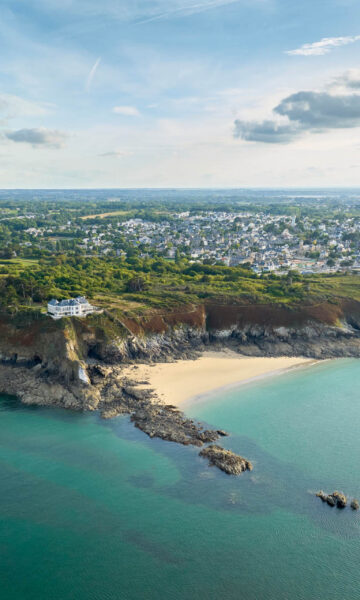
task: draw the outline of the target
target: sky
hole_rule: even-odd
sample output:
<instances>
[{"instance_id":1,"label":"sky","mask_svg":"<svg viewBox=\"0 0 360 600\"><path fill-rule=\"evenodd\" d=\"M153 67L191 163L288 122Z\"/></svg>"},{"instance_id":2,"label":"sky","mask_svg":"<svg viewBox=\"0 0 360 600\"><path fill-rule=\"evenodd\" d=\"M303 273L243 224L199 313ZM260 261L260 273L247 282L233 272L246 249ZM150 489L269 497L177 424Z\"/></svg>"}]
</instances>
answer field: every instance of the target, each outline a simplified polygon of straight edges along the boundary
<instances>
[{"instance_id":1,"label":"sky","mask_svg":"<svg viewBox=\"0 0 360 600\"><path fill-rule=\"evenodd\" d=\"M0 0L0 188L258 187L333 187L360 186L360 0L128 0Z\"/></svg>"}]
</instances>

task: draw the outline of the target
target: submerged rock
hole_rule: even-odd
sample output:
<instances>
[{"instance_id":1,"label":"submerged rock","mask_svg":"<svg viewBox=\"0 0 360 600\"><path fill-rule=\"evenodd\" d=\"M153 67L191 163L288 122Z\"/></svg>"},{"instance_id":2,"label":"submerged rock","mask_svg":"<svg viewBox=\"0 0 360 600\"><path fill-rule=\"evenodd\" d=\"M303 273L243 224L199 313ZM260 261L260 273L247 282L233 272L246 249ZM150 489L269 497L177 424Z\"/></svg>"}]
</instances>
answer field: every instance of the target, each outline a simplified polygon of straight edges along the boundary
<instances>
[{"instance_id":1,"label":"submerged rock","mask_svg":"<svg viewBox=\"0 0 360 600\"><path fill-rule=\"evenodd\" d=\"M228 498L228 504L235 505L238 503L238 499L236 493L231 493Z\"/></svg>"},{"instance_id":2,"label":"submerged rock","mask_svg":"<svg viewBox=\"0 0 360 600\"><path fill-rule=\"evenodd\" d=\"M210 464L215 466L226 473L233 475L238 475L247 470L251 471L253 467L250 461L228 450L216 445L210 445L202 450L199 454L202 457L207 458Z\"/></svg>"}]
</instances>

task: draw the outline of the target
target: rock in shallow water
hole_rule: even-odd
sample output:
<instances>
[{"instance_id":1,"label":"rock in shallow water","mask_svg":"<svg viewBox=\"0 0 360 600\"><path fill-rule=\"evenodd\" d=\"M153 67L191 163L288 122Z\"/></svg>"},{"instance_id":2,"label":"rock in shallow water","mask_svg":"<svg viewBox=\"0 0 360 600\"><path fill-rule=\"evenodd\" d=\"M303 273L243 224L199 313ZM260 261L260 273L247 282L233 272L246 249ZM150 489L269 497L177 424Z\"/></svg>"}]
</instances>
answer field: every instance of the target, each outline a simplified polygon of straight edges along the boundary
<instances>
[{"instance_id":1,"label":"rock in shallow water","mask_svg":"<svg viewBox=\"0 0 360 600\"><path fill-rule=\"evenodd\" d=\"M247 470L251 471L253 467L250 461L228 450L226 450L219 446L215 445L210 445L202 450L198 455L202 457L207 458L210 464L215 466L226 473L233 475L238 475Z\"/></svg>"},{"instance_id":2,"label":"rock in shallow water","mask_svg":"<svg viewBox=\"0 0 360 600\"><path fill-rule=\"evenodd\" d=\"M351 503L351 508L354 510L359 510L360 504L359 506L359 501L357 499L353 499Z\"/></svg>"},{"instance_id":3,"label":"rock in shallow water","mask_svg":"<svg viewBox=\"0 0 360 600\"><path fill-rule=\"evenodd\" d=\"M316 493L316 496L320 498L323 502L325 502L330 506L336 506L339 508L345 508L347 504L347 497L343 493L338 491L334 491L333 493L328 495L322 490L321 490Z\"/></svg>"},{"instance_id":4,"label":"rock in shallow water","mask_svg":"<svg viewBox=\"0 0 360 600\"><path fill-rule=\"evenodd\" d=\"M327 500L327 496L328 497L326 493L322 490L321 490L317 492L316 495L318 497L324 502L328 501Z\"/></svg>"},{"instance_id":5,"label":"rock in shallow water","mask_svg":"<svg viewBox=\"0 0 360 600\"><path fill-rule=\"evenodd\" d=\"M336 502L332 495L328 495L326 499L327 504L332 507L335 506Z\"/></svg>"},{"instance_id":6,"label":"rock in shallow water","mask_svg":"<svg viewBox=\"0 0 360 600\"><path fill-rule=\"evenodd\" d=\"M345 507L347 504L347 498L342 492L334 491L332 495L333 498L335 499L337 507L340 508L345 508Z\"/></svg>"}]
</instances>

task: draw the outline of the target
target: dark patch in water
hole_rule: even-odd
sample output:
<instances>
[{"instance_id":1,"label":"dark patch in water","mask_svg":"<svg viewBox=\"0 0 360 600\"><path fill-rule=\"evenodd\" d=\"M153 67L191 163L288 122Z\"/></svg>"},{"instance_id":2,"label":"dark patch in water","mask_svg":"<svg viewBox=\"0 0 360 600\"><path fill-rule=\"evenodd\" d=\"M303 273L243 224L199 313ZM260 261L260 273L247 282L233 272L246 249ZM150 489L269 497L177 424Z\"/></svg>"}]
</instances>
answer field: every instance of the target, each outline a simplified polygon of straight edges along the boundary
<instances>
[{"instance_id":1,"label":"dark patch in water","mask_svg":"<svg viewBox=\"0 0 360 600\"><path fill-rule=\"evenodd\" d=\"M123 536L125 541L134 545L141 550L148 553L161 562L168 564L174 564L178 565L184 563L183 559L177 556L170 550L168 545L163 545L151 539L138 530L129 529L123 532Z\"/></svg>"},{"instance_id":2,"label":"dark patch in water","mask_svg":"<svg viewBox=\"0 0 360 600\"><path fill-rule=\"evenodd\" d=\"M20 400L17 397L8 395L1 395L0 398L0 411L12 411L24 409L24 404L22 404Z\"/></svg>"},{"instance_id":3,"label":"dark patch in water","mask_svg":"<svg viewBox=\"0 0 360 600\"><path fill-rule=\"evenodd\" d=\"M154 477L146 472L142 472L144 473L133 475L128 478L128 482L135 487L149 489L153 487L155 483L155 481Z\"/></svg>"}]
</instances>

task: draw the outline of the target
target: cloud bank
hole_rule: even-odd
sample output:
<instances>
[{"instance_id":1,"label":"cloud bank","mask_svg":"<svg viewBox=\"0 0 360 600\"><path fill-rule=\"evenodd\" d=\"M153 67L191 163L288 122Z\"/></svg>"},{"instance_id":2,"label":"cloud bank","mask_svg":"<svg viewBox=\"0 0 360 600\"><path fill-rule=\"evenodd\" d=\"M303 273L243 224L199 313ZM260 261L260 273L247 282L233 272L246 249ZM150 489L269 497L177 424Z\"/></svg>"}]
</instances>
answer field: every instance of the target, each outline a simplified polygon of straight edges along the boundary
<instances>
[{"instance_id":1,"label":"cloud bank","mask_svg":"<svg viewBox=\"0 0 360 600\"><path fill-rule=\"evenodd\" d=\"M235 124L234 137L243 139L247 141L270 143L288 143L296 136L297 128L291 124L281 124L270 120L266 120L259 122L248 122L239 120L235 120Z\"/></svg>"},{"instance_id":2,"label":"cloud bank","mask_svg":"<svg viewBox=\"0 0 360 600\"><path fill-rule=\"evenodd\" d=\"M319 130L340 128L355 127L359 125L360 119L360 95L355 94L347 95L334 95L324 92L301 91L285 98L274 108L274 112L279 115L287 117L291 122L296 122L303 129L312 129Z\"/></svg>"},{"instance_id":3,"label":"cloud bank","mask_svg":"<svg viewBox=\"0 0 360 600\"><path fill-rule=\"evenodd\" d=\"M351 69L346 72L340 76L335 78L332 82L330 86L331 87L339 88L343 87L356 90L360 89L360 70L356 69Z\"/></svg>"},{"instance_id":4,"label":"cloud bank","mask_svg":"<svg viewBox=\"0 0 360 600\"><path fill-rule=\"evenodd\" d=\"M342 128L354 128L360 126L360 95L351 93L333 95L327 92L301 91L285 97L273 110L274 120L252 121L235 120L234 137L248 141L268 143L288 143L307 132L317 133ZM351 80L348 87L352 88L355 80Z\"/></svg>"},{"instance_id":5,"label":"cloud bank","mask_svg":"<svg viewBox=\"0 0 360 600\"><path fill-rule=\"evenodd\" d=\"M347 45L355 42L360 40L360 35L355 36L338 37L326 38L322 38L319 42L308 43L303 45L299 48L292 50L286 51L286 54L294 56L294 55L309 56L320 55L324 55L330 52L336 47Z\"/></svg>"}]
</instances>

